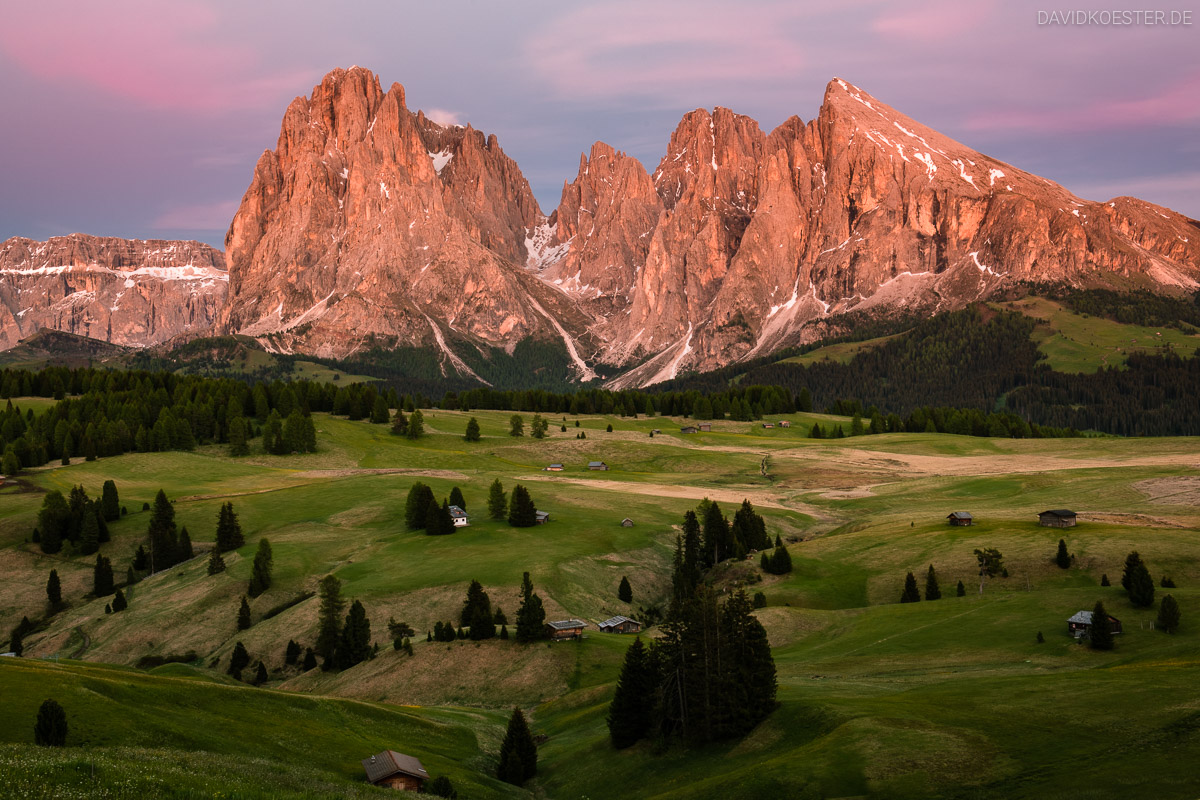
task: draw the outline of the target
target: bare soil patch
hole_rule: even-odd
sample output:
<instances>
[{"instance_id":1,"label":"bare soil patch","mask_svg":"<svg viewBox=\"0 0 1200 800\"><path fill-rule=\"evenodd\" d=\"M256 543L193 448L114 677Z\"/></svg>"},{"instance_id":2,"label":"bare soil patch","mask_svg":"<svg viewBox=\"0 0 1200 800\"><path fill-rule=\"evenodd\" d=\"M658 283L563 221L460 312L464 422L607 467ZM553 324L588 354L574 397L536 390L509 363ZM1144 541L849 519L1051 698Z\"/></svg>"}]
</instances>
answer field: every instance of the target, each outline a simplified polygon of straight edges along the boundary
<instances>
[{"instance_id":1,"label":"bare soil patch","mask_svg":"<svg viewBox=\"0 0 1200 800\"><path fill-rule=\"evenodd\" d=\"M1200 476L1175 476L1146 480L1133 484L1133 488L1146 495L1151 502L1159 504L1200 506Z\"/></svg>"}]
</instances>

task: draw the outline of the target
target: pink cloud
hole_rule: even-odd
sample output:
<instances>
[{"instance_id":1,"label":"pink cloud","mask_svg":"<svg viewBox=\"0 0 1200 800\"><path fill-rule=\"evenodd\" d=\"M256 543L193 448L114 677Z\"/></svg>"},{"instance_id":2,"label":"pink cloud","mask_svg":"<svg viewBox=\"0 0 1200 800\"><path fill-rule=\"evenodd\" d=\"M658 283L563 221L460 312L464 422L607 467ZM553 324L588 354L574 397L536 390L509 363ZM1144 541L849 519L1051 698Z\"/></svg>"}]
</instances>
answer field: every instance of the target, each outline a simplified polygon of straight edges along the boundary
<instances>
[{"instance_id":1,"label":"pink cloud","mask_svg":"<svg viewBox=\"0 0 1200 800\"><path fill-rule=\"evenodd\" d=\"M426 117L435 123L444 127L458 125L462 124L460 112L455 112L439 108L431 108L424 111Z\"/></svg>"},{"instance_id":2,"label":"pink cloud","mask_svg":"<svg viewBox=\"0 0 1200 800\"><path fill-rule=\"evenodd\" d=\"M978 29L991 15L996 6L995 0L977 0L968 3L961 0L926 0L922 2L898 4L873 22L872 27L876 33L926 41L946 42L950 38L967 34Z\"/></svg>"},{"instance_id":3,"label":"pink cloud","mask_svg":"<svg viewBox=\"0 0 1200 800\"><path fill-rule=\"evenodd\" d=\"M223 201L206 204L196 204L177 206L167 210L158 216L152 224L153 228L160 230L188 230L192 231L211 230L222 230L228 227L239 205L238 201Z\"/></svg>"},{"instance_id":4,"label":"pink cloud","mask_svg":"<svg viewBox=\"0 0 1200 800\"><path fill-rule=\"evenodd\" d=\"M249 108L295 94L296 88L310 86L316 76L311 70L283 70L267 68L253 47L227 41L229 20L222 19L214 9L193 0L112 0L83 3L60 0L40 0L36 3L10 5L5 12L5 23L0 29L0 49L22 69L40 78L61 83L80 83L153 108L178 109L203 113Z\"/></svg>"}]
</instances>

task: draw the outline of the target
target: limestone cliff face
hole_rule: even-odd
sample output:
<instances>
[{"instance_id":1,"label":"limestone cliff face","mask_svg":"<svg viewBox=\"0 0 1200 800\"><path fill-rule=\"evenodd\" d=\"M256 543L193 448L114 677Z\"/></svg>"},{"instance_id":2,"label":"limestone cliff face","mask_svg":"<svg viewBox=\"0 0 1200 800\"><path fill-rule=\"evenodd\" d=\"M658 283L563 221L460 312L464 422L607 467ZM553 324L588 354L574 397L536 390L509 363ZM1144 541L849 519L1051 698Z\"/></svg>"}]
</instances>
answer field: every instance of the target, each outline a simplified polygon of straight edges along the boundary
<instances>
[{"instance_id":1,"label":"limestone cliff face","mask_svg":"<svg viewBox=\"0 0 1200 800\"><path fill-rule=\"evenodd\" d=\"M195 241L132 240L74 234L40 242L15 237L0 244L0 351L45 327L122 345L144 347L158 344L183 333L209 329L223 302L228 281L221 252Z\"/></svg>"}]
</instances>

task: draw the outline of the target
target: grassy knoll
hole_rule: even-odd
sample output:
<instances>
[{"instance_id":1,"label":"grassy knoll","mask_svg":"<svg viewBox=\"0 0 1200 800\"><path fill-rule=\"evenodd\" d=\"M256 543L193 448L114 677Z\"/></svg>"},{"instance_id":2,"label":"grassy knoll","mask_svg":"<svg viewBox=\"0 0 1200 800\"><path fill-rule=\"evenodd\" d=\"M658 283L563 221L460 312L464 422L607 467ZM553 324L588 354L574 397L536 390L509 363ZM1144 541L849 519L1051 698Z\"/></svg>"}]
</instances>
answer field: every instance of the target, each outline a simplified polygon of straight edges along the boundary
<instances>
[{"instance_id":1,"label":"grassy knoll","mask_svg":"<svg viewBox=\"0 0 1200 800\"><path fill-rule=\"evenodd\" d=\"M849 363L855 356L864 351L876 348L900 334L894 334L860 341L835 343L821 347L800 355L783 359L781 363L796 363L805 365L826 360L838 363Z\"/></svg>"},{"instance_id":2,"label":"grassy knoll","mask_svg":"<svg viewBox=\"0 0 1200 800\"><path fill-rule=\"evenodd\" d=\"M1190 689L1200 657L1200 442L1194 439L995 440L934 434L900 434L811 441L808 428L846 419L792 414L790 429L719 420L706 434L681 435L677 418L553 417L548 440L509 437L507 412L426 412L427 437L414 441L390 436L387 427L317 415L318 454L230 459L219 446L188 453L137 454L35 470L0 494L0 624L44 616L46 574L58 568L68 605L25 641L28 656L81 658L92 663L0 662L2 741L26 743L35 705L52 694L80 719L81 750L30 759L23 743L0 749L0 772L30 783L52 773L78 777L89 753L113 775L131 775L140 758L199 796L280 782L283 791L356 792L357 758L386 745L414 754L468 786L467 797L524 796L488 780L507 707L522 705L545 740L534 794L551 798L684 797L1194 797L1200 778L1181 766L1200 756L1200 727ZM788 576L762 576L755 561L720 566L712 575L719 587L763 591L769 604L758 612L775 649L781 707L745 739L693 751L645 743L617 754L606 741L605 714L628 637L592 635L583 642L522 647L510 642L426 644L423 634L437 621L455 621L469 580L478 579L514 622L522 571L530 571L550 618L576 616L592 622L665 602L678 522L705 495L717 499L729 514L748 497L790 549L796 570ZM43 490L82 484L95 496L106 478L115 480L129 513L111 526L113 541L103 547L121 576L146 532L145 502L163 487L200 552L198 558L131 587L129 610L113 615L88 594L94 557L43 554L28 540ZM330 572L342 579L344 596L363 600L381 650L377 658L342 673L303 672L282 662L286 641L314 642L318 601L307 594ZM1119 586L1122 560L1139 549L1156 581L1172 575L1185 620L1175 636L1148 629L1156 611L1132 608ZM444 538L404 530L403 501L414 480L430 483L439 498L462 488L473 525ZM487 488L494 479L526 485L551 524L519 531L484 517ZM1066 636L1066 618L1099 599L1126 624L1114 652L1095 654ZM246 531L246 547L226 556L227 572L208 577L204 564L220 503L232 501ZM234 619L262 536L274 546L275 583L251 604L253 627L237 632ZM234 685L222 672L237 640L271 671L267 690ZM923 578L930 563L939 573L944 600L898 605L906 571ZM1010 575L979 584L974 548L1000 548ZM412 657L393 651L385 631L390 616L417 628ZM1080 512L1080 526L1066 531L1038 527L1036 512L1062 506ZM144 673L128 668L145 655L184 655L197 658ZM973 512L977 525L950 529L944 516L955 509ZM1060 536L1076 559L1067 571L1051 562ZM484 440L467 444L461 435L471 415L480 421ZM190 759L211 752L221 778L209 776ZM632 605L615 597L622 575L634 586ZM588 460L605 460L610 471L587 471ZM541 470L550 461L567 465L561 474ZM181 750L178 769L163 764Z\"/></svg>"}]
</instances>

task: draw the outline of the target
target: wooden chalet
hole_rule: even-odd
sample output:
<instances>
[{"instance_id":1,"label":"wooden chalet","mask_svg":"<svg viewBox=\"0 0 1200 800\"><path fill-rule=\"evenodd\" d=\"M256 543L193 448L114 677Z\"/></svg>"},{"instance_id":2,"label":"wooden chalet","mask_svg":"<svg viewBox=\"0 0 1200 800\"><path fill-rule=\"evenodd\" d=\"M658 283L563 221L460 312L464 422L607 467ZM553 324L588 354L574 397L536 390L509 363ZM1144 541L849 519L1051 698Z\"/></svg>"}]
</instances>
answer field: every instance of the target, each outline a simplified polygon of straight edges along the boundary
<instances>
[{"instance_id":1,"label":"wooden chalet","mask_svg":"<svg viewBox=\"0 0 1200 800\"><path fill-rule=\"evenodd\" d=\"M765 422L761 424L764 429L772 429L776 426L773 423Z\"/></svg>"},{"instance_id":2,"label":"wooden chalet","mask_svg":"<svg viewBox=\"0 0 1200 800\"><path fill-rule=\"evenodd\" d=\"M1075 512L1063 509L1051 510L1044 511L1039 514L1039 525L1046 527L1068 528L1076 526L1077 522L1077 516Z\"/></svg>"},{"instance_id":3,"label":"wooden chalet","mask_svg":"<svg viewBox=\"0 0 1200 800\"><path fill-rule=\"evenodd\" d=\"M452 521L455 527L464 527L469 525L469 517L465 510L456 505L450 505L449 511Z\"/></svg>"},{"instance_id":4,"label":"wooden chalet","mask_svg":"<svg viewBox=\"0 0 1200 800\"><path fill-rule=\"evenodd\" d=\"M634 522L631 518L625 517L621 522L622 527L630 528L634 526Z\"/></svg>"},{"instance_id":5,"label":"wooden chalet","mask_svg":"<svg viewBox=\"0 0 1200 800\"><path fill-rule=\"evenodd\" d=\"M547 467L543 468L543 471L563 471L565 466L561 463L550 463Z\"/></svg>"},{"instance_id":6,"label":"wooden chalet","mask_svg":"<svg viewBox=\"0 0 1200 800\"><path fill-rule=\"evenodd\" d=\"M390 750L386 750L362 761L368 781L374 785L393 789L420 792L430 776L417 758Z\"/></svg>"},{"instance_id":7,"label":"wooden chalet","mask_svg":"<svg viewBox=\"0 0 1200 800\"><path fill-rule=\"evenodd\" d=\"M700 423L697 427L699 431L704 432L709 432L713 429L711 423Z\"/></svg>"},{"instance_id":8,"label":"wooden chalet","mask_svg":"<svg viewBox=\"0 0 1200 800\"><path fill-rule=\"evenodd\" d=\"M577 639L582 638L583 632L586 627L586 622L576 619L568 619L566 620L546 622L546 629L550 638L554 640Z\"/></svg>"},{"instance_id":9,"label":"wooden chalet","mask_svg":"<svg viewBox=\"0 0 1200 800\"><path fill-rule=\"evenodd\" d=\"M599 623L598 628L603 633L617 633L621 634L630 633L636 633L640 632L642 626L640 622L627 617L618 615Z\"/></svg>"},{"instance_id":10,"label":"wooden chalet","mask_svg":"<svg viewBox=\"0 0 1200 800\"><path fill-rule=\"evenodd\" d=\"M1093 623L1093 611L1081 610L1068 619L1068 632L1077 639L1089 637ZM1110 631L1114 634L1122 634L1122 625L1119 619L1109 615L1108 620Z\"/></svg>"},{"instance_id":11,"label":"wooden chalet","mask_svg":"<svg viewBox=\"0 0 1200 800\"><path fill-rule=\"evenodd\" d=\"M682 426L680 429L681 434L694 434L698 432L697 427L693 426Z\"/></svg>"},{"instance_id":12,"label":"wooden chalet","mask_svg":"<svg viewBox=\"0 0 1200 800\"><path fill-rule=\"evenodd\" d=\"M778 422L778 426L782 428L791 428L791 422L786 420Z\"/></svg>"},{"instance_id":13,"label":"wooden chalet","mask_svg":"<svg viewBox=\"0 0 1200 800\"><path fill-rule=\"evenodd\" d=\"M549 512L538 510L540 511L535 511L535 524L539 525L546 524L549 520L550 517Z\"/></svg>"},{"instance_id":14,"label":"wooden chalet","mask_svg":"<svg viewBox=\"0 0 1200 800\"><path fill-rule=\"evenodd\" d=\"M950 512L947 518L950 526L971 526L973 523L973 516L968 512L960 511Z\"/></svg>"},{"instance_id":15,"label":"wooden chalet","mask_svg":"<svg viewBox=\"0 0 1200 800\"><path fill-rule=\"evenodd\" d=\"M587 466L589 470L596 471L605 471L609 470L609 466L604 461L589 461Z\"/></svg>"}]
</instances>

